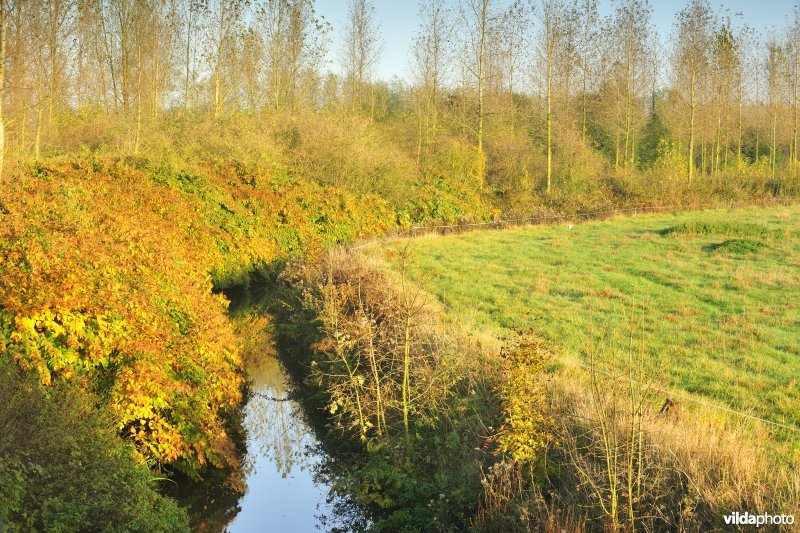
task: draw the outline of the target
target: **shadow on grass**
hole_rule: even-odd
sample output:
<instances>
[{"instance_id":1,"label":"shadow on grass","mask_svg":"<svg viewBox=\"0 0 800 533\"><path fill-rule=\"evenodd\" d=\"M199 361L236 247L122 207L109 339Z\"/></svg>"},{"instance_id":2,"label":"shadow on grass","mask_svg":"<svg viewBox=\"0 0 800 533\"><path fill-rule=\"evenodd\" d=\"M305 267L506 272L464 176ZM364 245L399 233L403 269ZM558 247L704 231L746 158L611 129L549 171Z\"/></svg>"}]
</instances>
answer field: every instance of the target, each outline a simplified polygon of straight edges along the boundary
<instances>
[{"instance_id":1,"label":"shadow on grass","mask_svg":"<svg viewBox=\"0 0 800 533\"><path fill-rule=\"evenodd\" d=\"M722 242L710 244L703 247L706 252L715 253L726 253L736 255L745 255L757 253L768 246L760 241L751 239L730 239Z\"/></svg>"}]
</instances>

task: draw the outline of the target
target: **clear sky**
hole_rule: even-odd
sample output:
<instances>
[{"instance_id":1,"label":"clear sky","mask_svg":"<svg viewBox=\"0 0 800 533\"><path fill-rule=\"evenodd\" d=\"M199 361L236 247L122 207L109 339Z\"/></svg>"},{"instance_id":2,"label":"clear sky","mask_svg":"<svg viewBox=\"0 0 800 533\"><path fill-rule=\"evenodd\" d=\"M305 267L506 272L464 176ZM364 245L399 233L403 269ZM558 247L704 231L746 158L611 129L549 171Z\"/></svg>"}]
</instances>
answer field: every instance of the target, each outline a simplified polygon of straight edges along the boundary
<instances>
[{"instance_id":1,"label":"clear sky","mask_svg":"<svg viewBox=\"0 0 800 533\"><path fill-rule=\"evenodd\" d=\"M395 76L408 78L409 63L411 42L417 30L418 1L413 0L373 0L384 41L383 53L377 73L378 78L387 81ZM729 11L731 16L741 13L741 18L750 26L762 32L774 27L781 28L792 14L797 1L787 0L727 0L723 2L712 0L711 5L715 8L722 6ZM331 70L337 71L339 52L341 45L341 30L344 26L349 0L317 0L317 11L327 19L333 26L331 49L328 55ZM686 3L682 0L651 0L653 8L652 20L664 43L668 41L675 15ZM604 16L612 12L612 0L600 0L600 13ZM512 0L498 0L498 6L507 6ZM459 0L450 0L455 4Z\"/></svg>"}]
</instances>

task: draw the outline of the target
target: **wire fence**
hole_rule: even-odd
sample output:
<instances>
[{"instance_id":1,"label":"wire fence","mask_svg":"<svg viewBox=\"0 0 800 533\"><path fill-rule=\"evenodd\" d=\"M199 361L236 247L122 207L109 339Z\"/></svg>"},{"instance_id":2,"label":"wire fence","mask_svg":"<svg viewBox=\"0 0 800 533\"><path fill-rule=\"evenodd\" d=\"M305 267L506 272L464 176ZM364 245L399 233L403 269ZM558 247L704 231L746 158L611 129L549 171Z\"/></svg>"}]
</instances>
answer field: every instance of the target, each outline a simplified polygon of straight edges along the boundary
<instances>
[{"instance_id":1,"label":"wire fence","mask_svg":"<svg viewBox=\"0 0 800 533\"><path fill-rule=\"evenodd\" d=\"M466 222L450 224L415 225L402 231L347 247L351 250L357 250L393 240L430 234L448 233L447 230L466 231L478 228L501 229L517 226L534 225L565 220L579 222L584 222L621 215L629 215L646 214L655 212L687 210L711 210L730 209L759 206L786 205L786 203L774 200L759 203L750 201L746 202L715 202L717 203L660 205L644 204L631 207L579 212L575 213L560 213L512 218L504 218L482 222Z\"/></svg>"},{"instance_id":2,"label":"wire fence","mask_svg":"<svg viewBox=\"0 0 800 533\"><path fill-rule=\"evenodd\" d=\"M532 225L538 222L561 220L575 220L585 221L599 219L602 215L641 214L662 211L674 211L684 209L698 210L705 209L731 209L758 205L752 202L742 203L730 202L726 203L711 203L688 206L682 205L659 206L645 205L627 208L602 210L572 214L562 214L506 219L477 223L449 224L422 226L415 226L397 234L372 240L349 248L355 250L397 239L417 236L449 229L461 229L465 231L475 227L500 228L524 225ZM678 390L655 386L651 383L643 383L629 377L624 377L640 386L646 386L653 390L666 394L672 397L731 414L795 433L800 434L800 428L734 409L729 406L720 404L719 400L711 401ZM619 375L585 363L561 356L557 360L563 364L591 372L596 372L611 378L619 379ZM439 304L455 315L461 314L438 297ZM488 332L483 332L502 344L504 339ZM765 202L760 205L786 205L781 202ZM478 330L478 324L471 325Z\"/></svg>"}]
</instances>

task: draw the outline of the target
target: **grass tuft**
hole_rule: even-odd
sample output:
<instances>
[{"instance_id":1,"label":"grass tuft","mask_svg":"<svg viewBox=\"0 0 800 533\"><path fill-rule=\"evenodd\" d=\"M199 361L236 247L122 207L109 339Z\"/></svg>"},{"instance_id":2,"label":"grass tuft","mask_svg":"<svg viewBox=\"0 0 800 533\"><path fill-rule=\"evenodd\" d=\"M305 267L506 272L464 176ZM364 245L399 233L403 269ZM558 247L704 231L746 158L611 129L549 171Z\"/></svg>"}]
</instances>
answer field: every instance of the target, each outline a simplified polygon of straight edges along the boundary
<instances>
[{"instance_id":1,"label":"grass tuft","mask_svg":"<svg viewBox=\"0 0 800 533\"><path fill-rule=\"evenodd\" d=\"M766 237L776 233L776 232L758 223L733 222L725 221L689 221L664 229L660 233L664 235L709 236L724 235L742 237Z\"/></svg>"},{"instance_id":2,"label":"grass tuft","mask_svg":"<svg viewBox=\"0 0 800 533\"><path fill-rule=\"evenodd\" d=\"M746 239L731 239L723 242L709 245L705 247L705 250L714 253L726 253L739 255L752 254L756 253L766 247L766 244L758 240Z\"/></svg>"}]
</instances>

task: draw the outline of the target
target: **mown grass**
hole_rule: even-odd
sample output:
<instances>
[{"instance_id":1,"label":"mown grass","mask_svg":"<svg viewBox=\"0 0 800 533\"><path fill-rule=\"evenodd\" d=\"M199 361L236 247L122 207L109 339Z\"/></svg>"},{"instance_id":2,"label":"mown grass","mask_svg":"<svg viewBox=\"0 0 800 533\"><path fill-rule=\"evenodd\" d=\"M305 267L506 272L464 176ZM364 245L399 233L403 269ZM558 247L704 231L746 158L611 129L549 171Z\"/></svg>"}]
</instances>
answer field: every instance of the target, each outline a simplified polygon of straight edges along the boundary
<instances>
[{"instance_id":1,"label":"mown grass","mask_svg":"<svg viewBox=\"0 0 800 533\"><path fill-rule=\"evenodd\" d=\"M636 353L643 349L648 376L661 386L697 394L736 409L800 428L800 241L800 206L693 212L625 218L569 226L565 224L494 231L480 231L450 236L430 236L385 244L379 254L408 245L415 258L409 274L463 320L495 335L506 335L511 328L534 329L552 340L564 361L586 361L592 348L602 355L599 364L607 366L627 361L633 340Z\"/></svg>"}]
</instances>

